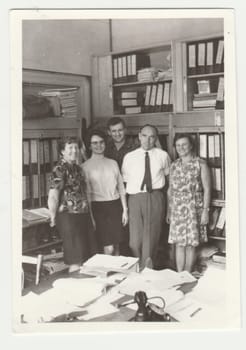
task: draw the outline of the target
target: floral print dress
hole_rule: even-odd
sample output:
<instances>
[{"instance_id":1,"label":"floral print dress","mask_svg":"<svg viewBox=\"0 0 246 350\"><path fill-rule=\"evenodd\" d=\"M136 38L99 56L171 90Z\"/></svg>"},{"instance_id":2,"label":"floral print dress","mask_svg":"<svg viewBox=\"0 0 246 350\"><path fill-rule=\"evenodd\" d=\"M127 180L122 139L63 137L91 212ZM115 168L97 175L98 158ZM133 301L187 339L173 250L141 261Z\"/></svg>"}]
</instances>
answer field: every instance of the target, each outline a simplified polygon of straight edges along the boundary
<instances>
[{"instance_id":1,"label":"floral print dress","mask_svg":"<svg viewBox=\"0 0 246 350\"><path fill-rule=\"evenodd\" d=\"M66 162L62 157L54 168L51 176L50 183L50 189L54 188L60 190L60 194L59 207L58 211L61 212L65 211L69 213L89 213L89 208L86 191L87 191L86 186L85 176L83 171L79 165L75 164L71 164Z\"/></svg>"},{"instance_id":2,"label":"floral print dress","mask_svg":"<svg viewBox=\"0 0 246 350\"><path fill-rule=\"evenodd\" d=\"M173 162L170 169L170 202L169 204L171 209L170 224L170 229L168 242L172 244L177 244L181 246L192 246L194 247L199 245L199 243L207 241L207 229L205 225L200 225L203 205L203 190L201 178L200 157L194 157L188 163L183 163L180 158Z\"/></svg>"}]
</instances>

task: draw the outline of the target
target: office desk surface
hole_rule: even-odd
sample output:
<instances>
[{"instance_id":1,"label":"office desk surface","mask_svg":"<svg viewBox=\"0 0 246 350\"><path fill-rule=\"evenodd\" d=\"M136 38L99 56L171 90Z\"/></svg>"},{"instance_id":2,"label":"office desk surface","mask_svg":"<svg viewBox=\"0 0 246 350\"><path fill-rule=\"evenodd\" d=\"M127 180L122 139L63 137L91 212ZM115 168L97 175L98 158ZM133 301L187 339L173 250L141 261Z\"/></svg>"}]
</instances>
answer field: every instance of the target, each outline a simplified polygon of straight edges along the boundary
<instances>
[{"instance_id":1,"label":"office desk surface","mask_svg":"<svg viewBox=\"0 0 246 350\"><path fill-rule=\"evenodd\" d=\"M33 283L31 283L23 289L22 296L26 295L29 291L39 295L51 288L54 281L61 278L76 278L81 279L89 276L81 274L77 272L72 273L68 273L66 269L66 271L56 273L43 277L38 286ZM135 315L135 311L132 310L126 307L121 307L123 308L119 308L119 311L104 316L91 319L86 322L117 322L128 321ZM64 314L57 317L54 321L59 322L63 322L68 321L68 315ZM126 296L122 296L119 302L125 302L133 298ZM74 314L75 316L79 316L79 312L71 313L72 318ZM84 322L86 321L81 320L78 322ZM78 321L74 318L74 322ZM81 315L84 313L81 311Z\"/></svg>"},{"instance_id":2,"label":"office desk surface","mask_svg":"<svg viewBox=\"0 0 246 350\"><path fill-rule=\"evenodd\" d=\"M70 274L66 271L64 271L43 277L39 285L30 284L29 286L25 287L23 291L23 295L24 295L31 291L32 292L39 295L53 287L52 285L55 280L62 278L74 278L79 279L88 278L88 276L75 272ZM99 317L93 318L87 321L86 322L121 322L125 322L131 320L134 316L136 312L126 307L121 307L118 311L110 314ZM63 314L55 318L53 322L66 322L70 321L77 322L84 322L86 321L81 320L76 318L84 314L85 310L81 310L81 312L76 311L68 314ZM196 285L197 281L196 282L183 284L180 288L184 293L190 292L192 288ZM129 300L132 300L132 297L122 295L118 301L111 303L114 305L126 302Z\"/></svg>"}]
</instances>

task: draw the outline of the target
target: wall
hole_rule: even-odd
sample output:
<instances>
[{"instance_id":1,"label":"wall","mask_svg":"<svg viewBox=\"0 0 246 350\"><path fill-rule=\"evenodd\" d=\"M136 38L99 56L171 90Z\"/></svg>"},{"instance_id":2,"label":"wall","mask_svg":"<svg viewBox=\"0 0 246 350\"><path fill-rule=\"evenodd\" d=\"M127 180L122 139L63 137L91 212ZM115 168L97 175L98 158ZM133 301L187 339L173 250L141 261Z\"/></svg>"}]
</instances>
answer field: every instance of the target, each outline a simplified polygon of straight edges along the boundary
<instances>
[{"instance_id":1,"label":"wall","mask_svg":"<svg viewBox=\"0 0 246 350\"><path fill-rule=\"evenodd\" d=\"M105 52L109 51L109 20L25 20L23 23L23 68L35 69L52 71L86 75L91 75L91 55L99 55Z\"/></svg>"},{"instance_id":2,"label":"wall","mask_svg":"<svg viewBox=\"0 0 246 350\"><path fill-rule=\"evenodd\" d=\"M119 51L131 48L152 45L156 43L164 42L177 39L185 39L194 36L206 36L212 35L215 33L223 33L223 19L213 19L208 19L126 19L128 20L122 19L112 20L112 32L113 34L112 39L113 51Z\"/></svg>"}]
</instances>

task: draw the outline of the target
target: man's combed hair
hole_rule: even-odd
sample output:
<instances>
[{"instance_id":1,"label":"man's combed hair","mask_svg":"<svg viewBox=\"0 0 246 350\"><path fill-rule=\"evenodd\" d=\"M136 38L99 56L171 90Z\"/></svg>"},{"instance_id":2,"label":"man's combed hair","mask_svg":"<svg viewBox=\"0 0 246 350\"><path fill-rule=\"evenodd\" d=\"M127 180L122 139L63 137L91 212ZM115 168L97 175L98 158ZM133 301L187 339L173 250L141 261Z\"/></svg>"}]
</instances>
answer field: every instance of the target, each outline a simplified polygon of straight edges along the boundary
<instances>
[{"instance_id":1,"label":"man's combed hair","mask_svg":"<svg viewBox=\"0 0 246 350\"><path fill-rule=\"evenodd\" d=\"M126 127L125 121L122 118L118 117L113 117L109 119L107 123L107 127L109 130L111 126L114 126L121 123L125 129Z\"/></svg>"},{"instance_id":2,"label":"man's combed hair","mask_svg":"<svg viewBox=\"0 0 246 350\"><path fill-rule=\"evenodd\" d=\"M145 127L149 127L153 129L154 130L155 130L157 137L158 135L158 130L156 126L150 124L146 124L140 127L140 134Z\"/></svg>"}]
</instances>

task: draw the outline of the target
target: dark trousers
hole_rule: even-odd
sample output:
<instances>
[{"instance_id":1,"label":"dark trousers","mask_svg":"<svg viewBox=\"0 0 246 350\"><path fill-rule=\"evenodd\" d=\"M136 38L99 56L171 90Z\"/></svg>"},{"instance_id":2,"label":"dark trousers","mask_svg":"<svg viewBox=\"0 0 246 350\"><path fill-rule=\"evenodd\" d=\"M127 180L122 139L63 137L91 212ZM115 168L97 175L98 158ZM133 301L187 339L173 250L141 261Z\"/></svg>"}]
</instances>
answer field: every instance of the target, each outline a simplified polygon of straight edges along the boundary
<instances>
[{"instance_id":1,"label":"dark trousers","mask_svg":"<svg viewBox=\"0 0 246 350\"><path fill-rule=\"evenodd\" d=\"M140 258L140 266L144 267L147 258L151 258L154 262L157 251L164 216L164 198L162 190L155 190L150 193L140 193L129 196L129 216L130 238L130 245L133 255Z\"/></svg>"}]
</instances>

